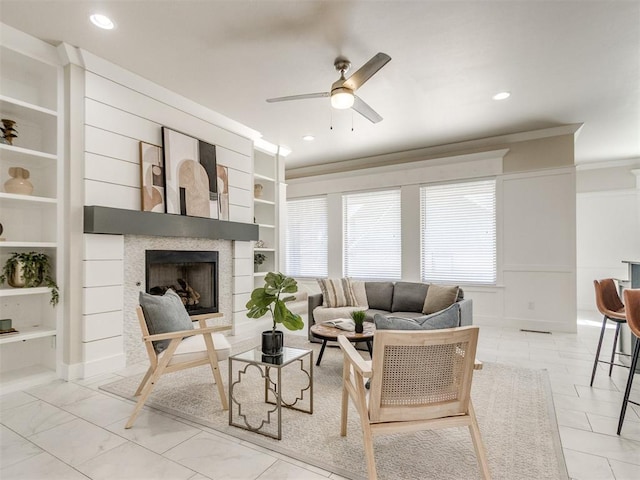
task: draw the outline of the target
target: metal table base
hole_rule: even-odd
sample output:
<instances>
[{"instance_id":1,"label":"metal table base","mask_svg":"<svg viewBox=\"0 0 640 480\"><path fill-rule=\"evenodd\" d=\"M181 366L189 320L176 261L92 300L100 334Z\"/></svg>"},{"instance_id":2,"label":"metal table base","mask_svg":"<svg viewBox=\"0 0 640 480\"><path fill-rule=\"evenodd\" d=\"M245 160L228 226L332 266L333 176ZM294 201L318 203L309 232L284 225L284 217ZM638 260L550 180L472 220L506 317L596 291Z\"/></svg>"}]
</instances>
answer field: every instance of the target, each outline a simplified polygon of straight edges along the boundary
<instances>
[{"instance_id":1,"label":"metal table base","mask_svg":"<svg viewBox=\"0 0 640 480\"><path fill-rule=\"evenodd\" d=\"M313 350L284 347L282 355L275 357L264 356L259 348L235 355L229 356L229 425L230 425L280 440L282 436L282 407L311 414L313 413ZM272 409L267 408L264 415L259 424L251 424L247 414L243 412L242 401L236 394L235 390L241 383L250 368L257 368L264 382L264 405L273 405ZM282 395L286 380L283 384L282 373L284 366L297 364L308 380L307 385L300 389L300 393L289 403L283 400ZM266 430L273 424L274 416L277 423L277 434ZM245 363L244 367L239 367L234 381L234 362ZM275 368L277 377L274 382L271 373ZM302 403L309 403L303 407ZM304 368L307 362L308 367Z\"/></svg>"}]
</instances>

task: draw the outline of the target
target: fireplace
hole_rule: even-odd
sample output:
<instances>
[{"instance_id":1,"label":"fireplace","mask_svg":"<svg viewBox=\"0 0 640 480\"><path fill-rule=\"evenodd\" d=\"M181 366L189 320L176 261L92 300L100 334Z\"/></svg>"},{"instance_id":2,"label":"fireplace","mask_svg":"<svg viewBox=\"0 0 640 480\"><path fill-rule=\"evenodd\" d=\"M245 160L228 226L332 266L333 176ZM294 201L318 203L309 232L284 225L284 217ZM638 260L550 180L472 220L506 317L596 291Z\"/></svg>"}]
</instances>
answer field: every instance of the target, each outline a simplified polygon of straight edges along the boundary
<instances>
[{"instance_id":1,"label":"fireplace","mask_svg":"<svg viewBox=\"0 0 640 480\"><path fill-rule=\"evenodd\" d=\"M161 295L169 288L174 289L181 298L189 315L218 312L218 251L145 250L146 263L146 293Z\"/></svg>"}]
</instances>

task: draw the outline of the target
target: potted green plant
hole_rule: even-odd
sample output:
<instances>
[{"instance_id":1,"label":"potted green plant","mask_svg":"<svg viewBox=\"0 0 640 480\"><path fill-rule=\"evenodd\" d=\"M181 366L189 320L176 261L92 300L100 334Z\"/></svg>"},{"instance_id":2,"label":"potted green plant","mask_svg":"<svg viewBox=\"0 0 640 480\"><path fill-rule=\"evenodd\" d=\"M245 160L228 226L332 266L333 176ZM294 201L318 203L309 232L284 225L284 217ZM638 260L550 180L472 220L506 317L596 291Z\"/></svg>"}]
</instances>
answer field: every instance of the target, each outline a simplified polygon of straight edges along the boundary
<instances>
[{"instance_id":1,"label":"potted green plant","mask_svg":"<svg viewBox=\"0 0 640 480\"><path fill-rule=\"evenodd\" d=\"M19 288L23 287L32 288L37 287L44 284L51 289L51 298L50 303L54 306L59 302L59 290L57 285L51 276L51 263L47 254L31 251L33 252L22 253L12 252L10 257L6 261L0 276L0 286L6 282L13 287Z\"/></svg>"},{"instance_id":2,"label":"potted green plant","mask_svg":"<svg viewBox=\"0 0 640 480\"><path fill-rule=\"evenodd\" d=\"M283 332L275 329L279 323L290 330L299 330L304 327L304 323L300 315L294 314L287 308L286 303L295 299L294 295L285 295L297 292L298 288L296 280L281 273L268 272L265 278L264 287L260 287L253 290L250 300L246 304L248 318L259 318L270 312L273 322L273 329L262 332L262 353L269 356L276 356L282 354L283 342Z\"/></svg>"},{"instance_id":3,"label":"potted green plant","mask_svg":"<svg viewBox=\"0 0 640 480\"><path fill-rule=\"evenodd\" d=\"M364 328L363 324L365 317L365 311L359 310L350 313L351 317L353 320L355 324L355 332L358 333L363 333Z\"/></svg>"}]
</instances>

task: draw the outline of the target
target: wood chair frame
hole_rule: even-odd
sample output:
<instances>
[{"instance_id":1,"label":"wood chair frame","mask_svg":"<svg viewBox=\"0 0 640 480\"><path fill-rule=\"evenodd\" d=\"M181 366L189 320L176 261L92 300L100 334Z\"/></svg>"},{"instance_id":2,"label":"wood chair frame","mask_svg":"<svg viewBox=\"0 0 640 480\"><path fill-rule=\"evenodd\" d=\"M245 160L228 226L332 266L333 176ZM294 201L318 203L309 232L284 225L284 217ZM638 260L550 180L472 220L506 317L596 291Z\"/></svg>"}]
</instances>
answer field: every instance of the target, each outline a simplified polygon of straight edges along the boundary
<instances>
[{"instance_id":1,"label":"wood chair frame","mask_svg":"<svg viewBox=\"0 0 640 480\"><path fill-rule=\"evenodd\" d=\"M232 329L229 325L207 327L206 320L211 318L222 317L221 313L204 314L191 316L191 320L198 320L199 328L181 331L150 335L142 308L137 305L136 310L150 364L148 369L137 389L134 396L139 397L133 412L125 426L126 430L132 427L139 413L161 375L206 364L210 364L222 405L223 410L228 410L228 402L219 368L212 333ZM202 358L170 364L181 341L195 335L203 335L208 356ZM156 353L152 341L170 340L168 347L161 354Z\"/></svg>"},{"instance_id":2,"label":"wood chair frame","mask_svg":"<svg viewBox=\"0 0 640 480\"><path fill-rule=\"evenodd\" d=\"M373 436L400 433L408 433L430 429L467 426L470 432L482 478L486 480L491 479L484 447L470 395L473 370L482 368L482 363L475 361L475 357L479 328L470 326L448 329L424 331L407 331L377 330L374 338L373 361L365 361L344 336L339 336L338 341L344 353L342 405L341 412L341 436L347 436L347 418L349 397L353 402L360 417L367 463L368 479L373 480L377 478L373 444ZM383 399L383 381L387 347L439 346L446 345L449 351L465 351L456 361L461 373L459 381L455 385L457 393L456 398L448 401L436 401L419 404L402 405L402 400L397 404L391 404ZM369 393L365 388L366 379L372 379ZM462 350L455 345L465 345Z\"/></svg>"}]
</instances>

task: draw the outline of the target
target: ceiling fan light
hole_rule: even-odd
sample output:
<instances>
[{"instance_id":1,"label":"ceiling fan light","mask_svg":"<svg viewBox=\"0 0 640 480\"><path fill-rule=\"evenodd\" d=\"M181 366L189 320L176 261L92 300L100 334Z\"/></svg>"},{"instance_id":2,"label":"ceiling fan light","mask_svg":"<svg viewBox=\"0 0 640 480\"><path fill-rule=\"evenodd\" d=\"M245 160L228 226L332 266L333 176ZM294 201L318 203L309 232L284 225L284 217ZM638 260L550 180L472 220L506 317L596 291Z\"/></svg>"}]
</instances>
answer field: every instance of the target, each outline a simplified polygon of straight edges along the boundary
<instances>
[{"instance_id":1,"label":"ceiling fan light","mask_svg":"<svg viewBox=\"0 0 640 480\"><path fill-rule=\"evenodd\" d=\"M331 96L331 104L333 108L340 109L347 109L352 107L354 103L354 97L353 93L350 89L341 87L333 90Z\"/></svg>"}]
</instances>

